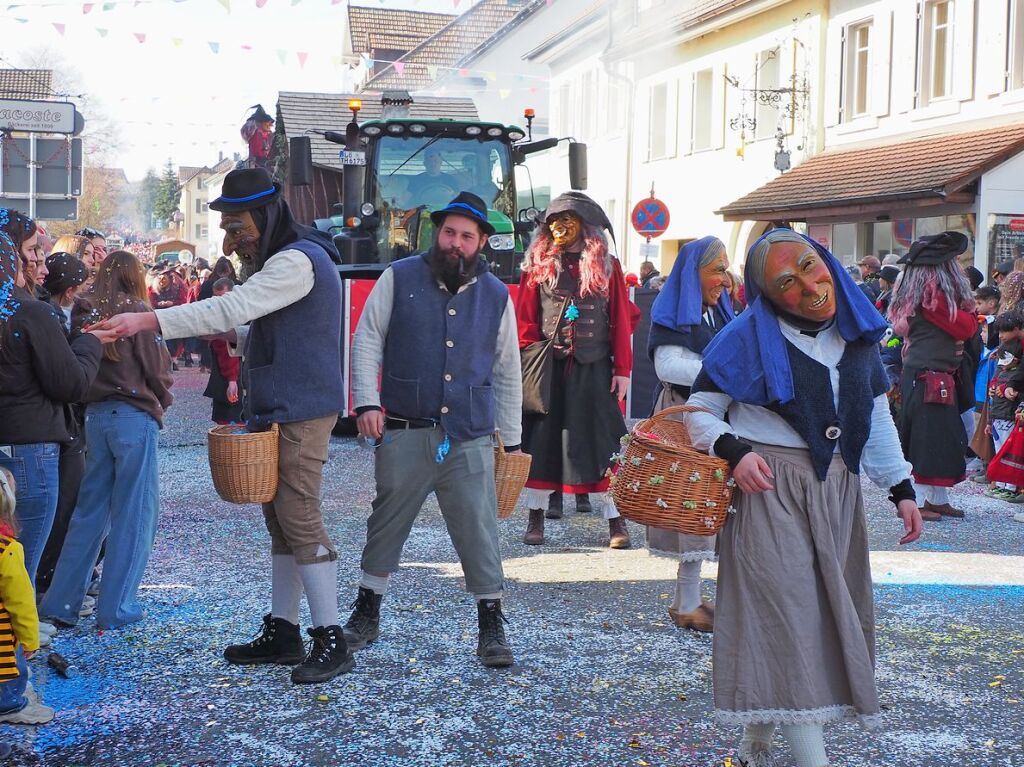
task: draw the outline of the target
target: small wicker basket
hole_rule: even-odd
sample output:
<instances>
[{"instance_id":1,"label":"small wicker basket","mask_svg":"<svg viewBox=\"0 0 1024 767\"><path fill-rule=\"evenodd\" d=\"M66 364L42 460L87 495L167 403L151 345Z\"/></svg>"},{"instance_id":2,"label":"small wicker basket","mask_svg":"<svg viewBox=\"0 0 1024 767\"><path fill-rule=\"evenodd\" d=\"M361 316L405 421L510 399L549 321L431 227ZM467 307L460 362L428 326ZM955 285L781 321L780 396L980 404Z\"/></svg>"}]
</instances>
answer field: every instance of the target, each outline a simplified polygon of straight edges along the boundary
<instances>
[{"instance_id":1,"label":"small wicker basket","mask_svg":"<svg viewBox=\"0 0 1024 767\"><path fill-rule=\"evenodd\" d=\"M208 433L208 454L211 473L216 491L223 500L236 504L269 503L275 497L278 483L279 429L274 423L269 431L254 433L238 430L245 428L237 425L223 425L212 428Z\"/></svg>"},{"instance_id":2,"label":"small wicker basket","mask_svg":"<svg viewBox=\"0 0 1024 767\"><path fill-rule=\"evenodd\" d=\"M699 451L692 446L686 427L682 422L668 417L680 413L697 412L701 409L682 405L667 408L635 425L630 436L624 439L625 449L614 459L618 466L612 477L612 492L618 510L626 518L645 525L690 534L708 536L715 534L724 526L729 510L734 488L728 463Z\"/></svg>"},{"instance_id":3,"label":"small wicker basket","mask_svg":"<svg viewBox=\"0 0 1024 767\"><path fill-rule=\"evenodd\" d=\"M532 459L529 454L510 454L505 452L500 433L496 433L495 458L495 477L497 501L497 518L502 519L508 518L512 513L528 478Z\"/></svg>"}]
</instances>

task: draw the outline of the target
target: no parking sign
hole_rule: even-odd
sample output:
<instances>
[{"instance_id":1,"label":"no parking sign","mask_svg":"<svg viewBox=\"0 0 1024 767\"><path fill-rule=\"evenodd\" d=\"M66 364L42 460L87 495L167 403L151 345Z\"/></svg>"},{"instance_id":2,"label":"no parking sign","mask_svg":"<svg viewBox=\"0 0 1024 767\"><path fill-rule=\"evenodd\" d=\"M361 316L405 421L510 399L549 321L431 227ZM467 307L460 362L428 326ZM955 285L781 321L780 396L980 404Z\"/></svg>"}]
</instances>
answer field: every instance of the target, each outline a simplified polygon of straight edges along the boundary
<instances>
[{"instance_id":1,"label":"no parking sign","mask_svg":"<svg viewBox=\"0 0 1024 767\"><path fill-rule=\"evenodd\" d=\"M670 213L666 204L653 196L641 201L634 208L631 215L631 223L639 235L649 238L658 237L666 231L670 222Z\"/></svg>"}]
</instances>

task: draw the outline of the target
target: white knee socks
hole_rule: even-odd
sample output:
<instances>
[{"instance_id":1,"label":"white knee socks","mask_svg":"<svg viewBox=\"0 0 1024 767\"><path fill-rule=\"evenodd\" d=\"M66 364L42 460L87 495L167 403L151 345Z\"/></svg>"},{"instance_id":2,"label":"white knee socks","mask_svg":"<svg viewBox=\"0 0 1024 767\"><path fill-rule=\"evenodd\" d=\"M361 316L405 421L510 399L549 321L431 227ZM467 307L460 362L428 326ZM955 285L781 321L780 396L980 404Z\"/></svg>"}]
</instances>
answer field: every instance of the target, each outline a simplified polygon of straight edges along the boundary
<instances>
[{"instance_id":1,"label":"white knee socks","mask_svg":"<svg viewBox=\"0 0 1024 767\"><path fill-rule=\"evenodd\" d=\"M298 624L299 608L303 587L294 556L290 555L272 555L272 598L271 613L273 617L281 618L293 624Z\"/></svg>"},{"instance_id":2,"label":"white knee socks","mask_svg":"<svg viewBox=\"0 0 1024 767\"><path fill-rule=\"evenodd\" d=\"M337 572L336 561L327 561L306 565L298 565L298 569L306 595L311 615L311 619L314 627L334 626L339 625L339 616L337 600Z\"/></svg>"},{"instance_id":3,"label":"white knee socks","mask_svg":"<svg viewBox=\"0 0 1024 767\"><path fill-rule=\"evenodd\" d=\"M796 767L828 767L828 760L824 746L822 725L817 724L809 725L781 725L780 729L790 748Z\"/></svg>"},{"instance_id":4,"label":"white knee socks","mask_svg":"<svg viewBox=\"0 0 1024 767\"><path fill-rule=\"evenodd\" d=\"M360 587L372 590L375 594L383 596L386 593L389 581L389 575L377 576L362 570L360 582Z\"/></svg>"},{"instance_id":5,"label":"white knee socks","mask_svg":"<svg viewBox=\"0 0 1024 767\"><path fill-rule=\"evenodd\" d=\"M914 483L917 505L922 507L925 501L929 502L934 505L941 505L948 504L950 500L949 488L941 486L931 485L926 485Z\"/></svg>"},{"instance_id":6,"label":"white knee socks","mask_svg":"<svg viewBox=\"0 0 1024 767\"><path fill-rule=\"evenodd\" d=\"M780 729L788 744L796 767L828 767L828 759L824 749L823 728L819 723L810 725L781 725ZM757 752L771 749L772 739L775 728L774 724L745 725L738 755L747 762Z\"/></svg>"},{"instance_id":7,"label":"white knee socks","mask_svg":"<svg viewBox=\"0 0 1024 767\"><path fill-rule=\"evenodd\" d=\"M679 564L673 601L671 606L674 611L681 613L687 613L697 608L701 603L701 561L681 561Z\"/></svg>"}]
</instances>

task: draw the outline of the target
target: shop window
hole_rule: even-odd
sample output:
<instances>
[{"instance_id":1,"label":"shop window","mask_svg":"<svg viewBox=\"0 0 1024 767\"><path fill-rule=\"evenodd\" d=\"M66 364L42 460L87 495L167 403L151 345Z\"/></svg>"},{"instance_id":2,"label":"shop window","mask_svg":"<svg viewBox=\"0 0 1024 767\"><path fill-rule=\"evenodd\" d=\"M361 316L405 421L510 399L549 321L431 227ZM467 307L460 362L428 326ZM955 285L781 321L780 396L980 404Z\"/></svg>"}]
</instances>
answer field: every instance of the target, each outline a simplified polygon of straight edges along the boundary
<instances>
[{"instance_id":1,"label":"shop window","mask_svg":"<svg viewBox=\"0 0 1024 767\"><path fill-rule=\"evenodd\" d=\"M867 114L870 106L870 47L872 27L871 21L849 26L846 31L846 41L847 49L844 64L844 118L850 120Z\"/></svg>"},{"instance_id":2,"label":"shop window","mask_svg":"<svg viewBox=\"0 0 1024 767\"><path fill-rule=\"evenodd\" d=\"M808 225L808 237L822 245L825 248L831 251L832 242L831 241L831 225L826 224Z\"/></svg>"},{"instance_id":3,"label":"shop window","mask_svg":"<svg viewBox=\"0 0 1024 767\"><path fill-rule=\"evenodd\" d=\"M699 151L710 149L712 145L713 114L712 109L713 85L713 69L705 69L694 74L691 110L692 130L691 151Z\"/></svg>"},{"instance_id":4,"label":"shop window","mask_svg":"<svg viewBox=\"0 0 1024 767\"><path fill-rule=\"evenodd\" d=\"M898 255L904 255L908 250L914 239L914 223L913 219L900 219L892 222L892 252Z\"/></svg>"},{"instance_id":5,"label":"shop window","mask_svg":"<svg viewBox=\"0 0 1024 767\"><path fill-rule=\"evenodd\" d=\"M649 146L648 159L653 160L669 158L675 156L676 144L676 113L677 87L675 82L658 83L650 88L649 128Z\"/></svg>"},{"instance_id":6,"label":"shop window","mask_svg":"<svg viewBox=\"0 0 1024 767\"><path fill-rule=\"evenodd\" d=\"M959 261L964 264L972 264L974 259L975 223L975 217L973 213L962 214L946 216L945 227L946 230L960 232L967 236L970 244L966 252L959 257Z\"/></svg>"},{"instance_id":7,"label":"shop window","mask_svg":"<svg viewBox=\"0 0 1024 767\"><path fill-rule=\"evenodd\" d=\"M884 222L876 222L867 224L867 232L869 247L864 255L873 255L877 257L881 260L892 251L892 222L886 221Z\"/></svg>"},{"instance_id":8,"label":"shop window","mask_svg":"<svg viewBox=\"0 0 1024 767\"><path fill-rule=\"evenodd\" d=\"M919 105L924 106L932 102L950 96L952 91L953 62L954 0L928 0L923 7L921 35L921 57L919 73Z\"/></svg>"},{"instance_id":9,"label":"shop window","mask_svg":"<svg viewBox=\"0 0 1024 767\"><path fill-rule=\"evenodd\" d=\"M844 265L854 264L857 260L857 224L836 224L832 226L833 245L832 252Z\"/></svg>"},{"instance_id":10,"label":"shop window","mask_svg":"<svg viewBox=\"0 0 1024 767\"><path fill-rule=\"evenodd\" d=\"M756 80L756 88L761 91L779 89L780 85L780 48L775 48L762 51L758 54ZM757 109L755 137L759 138L774 137L778 127L779 117L779 108L777 104L758 102Z\"/></svg>"}]
</instances>

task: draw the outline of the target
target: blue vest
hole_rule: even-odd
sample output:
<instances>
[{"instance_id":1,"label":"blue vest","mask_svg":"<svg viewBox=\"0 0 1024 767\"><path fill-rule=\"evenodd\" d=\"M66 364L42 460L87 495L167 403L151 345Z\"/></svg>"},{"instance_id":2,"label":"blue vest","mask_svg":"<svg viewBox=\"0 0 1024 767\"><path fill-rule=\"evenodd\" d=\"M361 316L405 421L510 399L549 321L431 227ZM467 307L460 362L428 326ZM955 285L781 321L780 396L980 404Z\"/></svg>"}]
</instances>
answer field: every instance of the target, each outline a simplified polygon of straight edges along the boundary
<instances>
[{"instance_id":1,"label":"blue vest","mask_svg":"<svg viewBox=\"0 0 1024 767\"><path fill-rule=\"evenodd\" d=\"M319 418L340 412L345 402L341 360L341 282L335 266L321 246L306 240L300 240L286 247L303 252L310 260L314 273L314 284L310 292L298 301L270 314L252 321L245 349L245 369L243 373L246 395L246 418L249 431L265 431L274 423L291 423Z\"/></svg>"},{"instance_id":2,"label":"blue vest","mask_svg":"<svg viewBox=\"0 0 1024 767\"><path fill-rule=\"evenodd\" d=\"M393 306L384 350L381 389L381 404L393 416L439 421L448 435L455 440L466 441L493 433L495 429L495 402L492 381L498 334L508 300L508 288L487 270L479 271L475 281L453 296L432 275L425 255L414 255L391 263L394 286Z\"/></svg>"},{"instance_id":3,"label":"blue vest","mask_svg":"<svg viewBox=\"0 0 1024 767\"><path fill-rule=\"evenodd\" d=\"M837 442L826 434L832 426L840 429L838 440L840 452L849 471L859 475L860 458L869 435L874 399L888 390L887 379L881 363L878 345L861 341L849 342L838 365L840 384L837 414L834 395L828 368L799 351L791 342L786 341L795 391L795 398L786 404L774 404L767 407L782 417L807 443L818 479L825 481Z\"/></svg>"}]
</instances>

